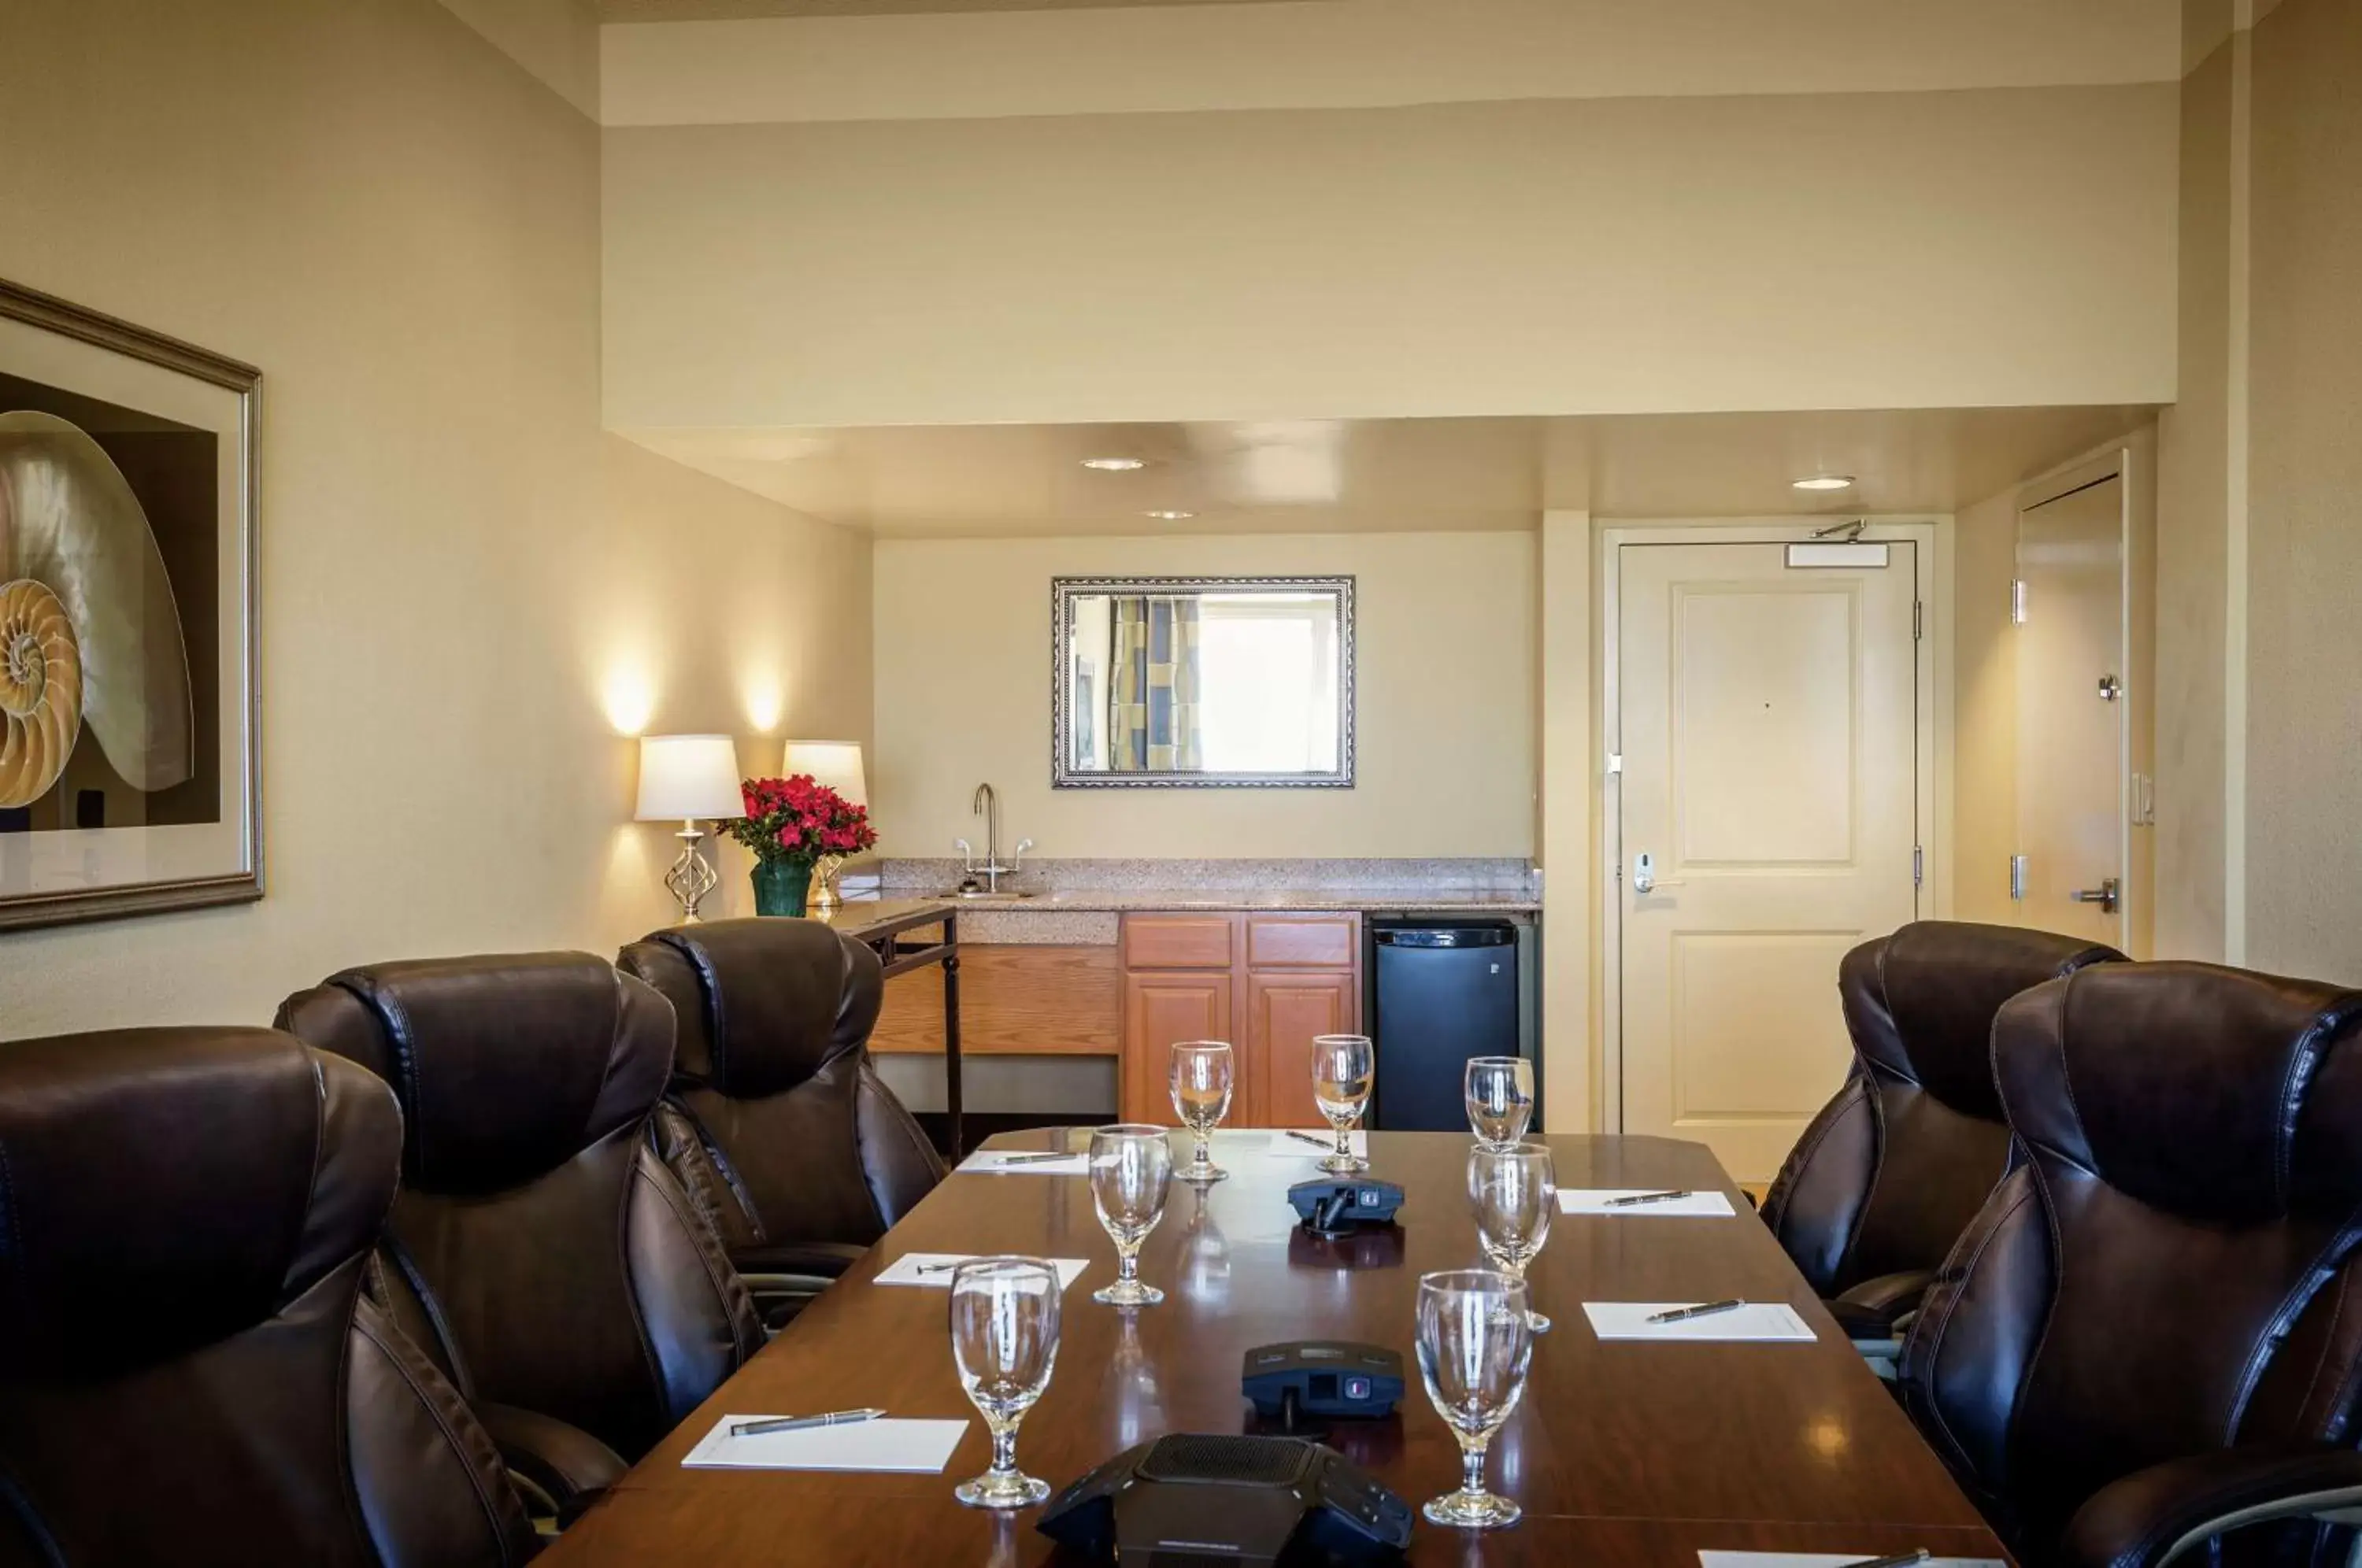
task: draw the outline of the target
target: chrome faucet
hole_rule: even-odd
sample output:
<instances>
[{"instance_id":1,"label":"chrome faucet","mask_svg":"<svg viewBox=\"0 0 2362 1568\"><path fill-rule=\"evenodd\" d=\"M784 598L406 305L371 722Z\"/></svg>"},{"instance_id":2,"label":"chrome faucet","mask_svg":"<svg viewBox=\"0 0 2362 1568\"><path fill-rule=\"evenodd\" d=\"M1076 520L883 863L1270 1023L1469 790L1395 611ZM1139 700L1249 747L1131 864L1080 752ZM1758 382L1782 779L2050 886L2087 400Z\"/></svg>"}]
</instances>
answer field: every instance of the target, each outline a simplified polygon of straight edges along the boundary
<instances>
[{"instance_id":1,"label":"chrome faucet","mask_svg":"<svg viewBox=\"0 0 2362 1568\"><path fill-rule=\"evenodd\" d=\"M965 870L969 878L983 877L987 892L999 892L999 878L1018 872L1023 854L1034 845L1031 838L1019 841L1010 864L1002 866L998 857L998 797L992 786L988 782L979 784L972 800L972 813L987 816L986 860L981 866L974 861L972 848L966 839L955 840L955 845L963 854Z\"/></svg>"}]
</instances>

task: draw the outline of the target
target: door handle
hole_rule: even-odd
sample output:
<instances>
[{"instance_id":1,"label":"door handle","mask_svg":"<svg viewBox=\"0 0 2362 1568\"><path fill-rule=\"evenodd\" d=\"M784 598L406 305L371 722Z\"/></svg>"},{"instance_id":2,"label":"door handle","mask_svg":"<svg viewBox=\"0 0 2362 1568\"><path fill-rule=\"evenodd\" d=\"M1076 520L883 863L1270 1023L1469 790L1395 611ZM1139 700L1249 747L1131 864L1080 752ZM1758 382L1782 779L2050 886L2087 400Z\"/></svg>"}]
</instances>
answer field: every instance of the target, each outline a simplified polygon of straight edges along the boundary
<instances>
[{"instance_id":1,"label":"door handle","mask_svg":"<svg viewBox=\"0 0 2362 1568\"><path fill-rule=\"evenodd\" d=\"M2097 889L2075 889L2069 894L2071 900L2081 903L2098 903L2105 913L2116 912L2120 900L2120 883L2118 878L2107 878Z\"/></svg>"},{"instance_id":2,"label":"door handle","mask_svg":"<svg viewBox=\"0 0 2362 1568\"><path fill-rule=\"evenodd\" d=\"M1655 890L1683 886L1683 879L1660 878L1656 873L1656 866L1651 853L1643 850L1635 856L1631 874L1631 884L1634 893L1644 895Z\"/></svg>"}]
</instances>

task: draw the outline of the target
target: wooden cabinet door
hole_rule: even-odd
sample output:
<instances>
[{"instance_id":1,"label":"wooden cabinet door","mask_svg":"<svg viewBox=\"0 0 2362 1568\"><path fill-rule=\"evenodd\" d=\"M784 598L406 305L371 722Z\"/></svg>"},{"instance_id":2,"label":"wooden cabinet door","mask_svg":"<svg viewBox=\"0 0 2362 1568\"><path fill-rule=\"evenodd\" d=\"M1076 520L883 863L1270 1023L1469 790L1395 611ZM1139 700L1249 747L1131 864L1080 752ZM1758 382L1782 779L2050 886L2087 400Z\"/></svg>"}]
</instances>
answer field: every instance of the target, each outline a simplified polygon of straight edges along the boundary
<instances>
[{"instance_id":1,"label":"wooden cabinet door","mask_svg":"<svg viewBox=\"0 0 2362 1568\"><path fill-rule=\"evenodd\" d=\"M1357 1032L1359 994L1358 975L1348 972L1253 974L1247 980L1247 1058L1257 1079L1254 1099L1255 1125L1315 1129L1325 1125L1313 1099L1310 1067L1310 1043L1317 1035Z\"/></svg>"},{"instance_id":2,"label":"wooden cabinet door","mask_svg":"<svg viewBox=\"0 0 2362 1568\"><path fill-rule=\"evenodd\" d=\"M1170 1097L1170 1047L1178 1041L1231 1039L1233 990L1229 972L1131 973L1125 975L1122 1055L1120 1060L1119 1102L1122 1117L1129 1121L1177 1125ZM1240 1084L1231 1124L1239 1124L1236 1101L1245 1098L1246 1084Z\"/></svg>"}]
</instances>

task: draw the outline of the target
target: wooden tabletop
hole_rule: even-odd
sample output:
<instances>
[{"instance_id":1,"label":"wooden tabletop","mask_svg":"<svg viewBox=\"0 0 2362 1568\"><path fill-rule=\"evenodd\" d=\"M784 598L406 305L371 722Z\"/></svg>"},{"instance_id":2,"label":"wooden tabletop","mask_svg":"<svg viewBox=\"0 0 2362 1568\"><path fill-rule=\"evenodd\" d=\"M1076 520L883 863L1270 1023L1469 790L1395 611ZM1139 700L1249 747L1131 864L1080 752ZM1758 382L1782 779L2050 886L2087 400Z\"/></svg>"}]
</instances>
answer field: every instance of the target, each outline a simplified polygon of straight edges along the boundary
<instances>
[{"instance_id":1,"label":"wooden tabletop","mask_svg":"<svg viewBox=\"0 0 2362 1568\"><path fill-rule=\"evenodd\" d=\"M1064 1300L1063 1342L1051 1389L1024 1422L1018 1451L1024 1469L1060 1486L1116 1452L1164 1432L1258 1430L1239 1390L1243 1353L1269 1342L1317 1336L1364 1340L1410 1353L1418 1275L1481 1261L1464 1196L1465 1135L1377 1132L1370 1138L1374 1172L1407 1188L1400 1231L1326 1243L1297 1230L1284 1188L1314 1174L1312 1161L1220 1146L1232 1177L1203 1193L1176 1182L1165 1218L1142 1252L1142 1278L1168 1291L1164 1304L1125 1313L1089 1299L1115 1266L1082 1176L956 1173L563 1537L543 1562L567 1565L957 1562L1018 1568L1051 1558L1030 1509L1011 1522L960 1507L950 1487L986 1465L989 1445L955 1381L943 1291L870 1283L901 1253L1008 1251L1092 1260ZM1603 1561L1694 1567L1700 1546L1878 1553L1925 1545L1940 1555L2004 1556L1972 1508L1703 1146L1655 1139L1551 1136L1562 1187L1716 1188L1733 1196L1735 1219L1560 1216L1532 1277L1535 1305L1557 1322L1538 1342L1525 1400L1494 1444L1489 1481L1526 1507L1524 1523L1477 1541L1420 1523L1413 1563ZM903 1417L969 1417L971 1429L942 1475L683 1470L679 1461L723 1413L803 1413L873 1404ZM1584 1300L1702 1300L1733 1296L1793 1304L1819 1332L1815 1343L1604 1343L1591 1334ZM1410 1392L1394 1419L1333 1426L1328 1440L1416 1505L1457 1484L1457 1448L1410 1370ZM1033 1132L993 1140L995 1148L1063 1146L1066 1133Z\"/></svg>"}]
</instances>

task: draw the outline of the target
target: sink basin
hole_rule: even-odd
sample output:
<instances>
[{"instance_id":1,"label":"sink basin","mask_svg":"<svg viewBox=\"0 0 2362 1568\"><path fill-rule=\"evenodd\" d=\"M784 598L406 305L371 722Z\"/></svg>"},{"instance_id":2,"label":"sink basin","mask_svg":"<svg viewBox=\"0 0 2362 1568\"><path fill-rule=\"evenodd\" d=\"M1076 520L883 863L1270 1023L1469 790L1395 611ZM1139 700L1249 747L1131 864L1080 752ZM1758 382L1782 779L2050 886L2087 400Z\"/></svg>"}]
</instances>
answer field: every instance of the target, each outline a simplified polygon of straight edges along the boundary
<instances>
[{"instance_id":1,"label":"sink basin","mask_svg":"<svg viewBox=\"0 0 2362 1568\"><path fill-rule=\"evenodd\" d=\"M947 890L942 897L974 902L1011 902L1030 900L1038 896L1035 892L1010 889L992 890L976 889Z\"/></svg>"}]
</instances>

